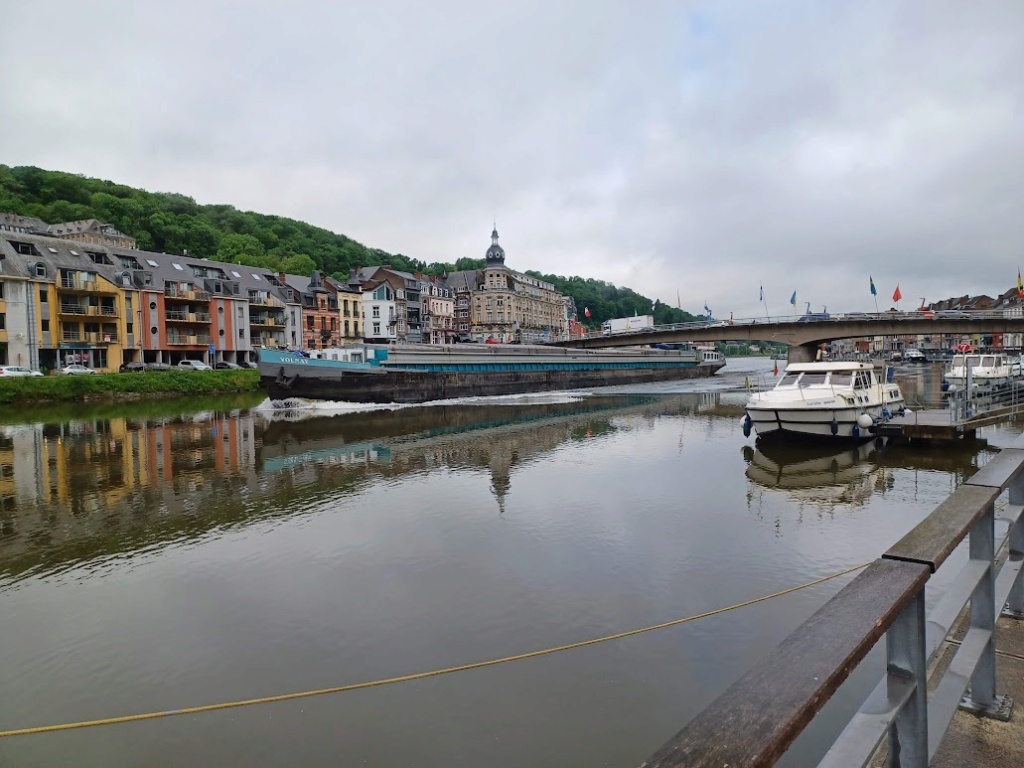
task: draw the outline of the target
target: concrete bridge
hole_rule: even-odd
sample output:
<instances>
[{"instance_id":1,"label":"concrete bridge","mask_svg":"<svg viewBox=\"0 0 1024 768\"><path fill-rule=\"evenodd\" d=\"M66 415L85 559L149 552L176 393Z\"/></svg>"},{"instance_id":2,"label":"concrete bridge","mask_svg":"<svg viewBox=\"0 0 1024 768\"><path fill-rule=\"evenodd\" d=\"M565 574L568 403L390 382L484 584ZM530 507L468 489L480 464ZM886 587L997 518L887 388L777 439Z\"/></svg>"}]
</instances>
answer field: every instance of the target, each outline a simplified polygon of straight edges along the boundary
<instances>
[{"instance_id":1,"label":"concrete bridge","mask_svg":"<svg viewBox=\"0 0 1024 768\"><path fill-rule=\"evenodd\" d=\"M599 348L666 343L737 341L783 343L789 345L788 361L793 362L813 361L818 345L841 339L880 336L995 334L1017 333L1024 334L1024 317L1019 310L987 310L983 311L926 311L836 314L820 320L818 315L750 318L727 321L700 322L658 326L649 330L620 333L610 335L592 334L582 338L556 342L556 345L577 348Z\"/></svg>"}]
</instances>

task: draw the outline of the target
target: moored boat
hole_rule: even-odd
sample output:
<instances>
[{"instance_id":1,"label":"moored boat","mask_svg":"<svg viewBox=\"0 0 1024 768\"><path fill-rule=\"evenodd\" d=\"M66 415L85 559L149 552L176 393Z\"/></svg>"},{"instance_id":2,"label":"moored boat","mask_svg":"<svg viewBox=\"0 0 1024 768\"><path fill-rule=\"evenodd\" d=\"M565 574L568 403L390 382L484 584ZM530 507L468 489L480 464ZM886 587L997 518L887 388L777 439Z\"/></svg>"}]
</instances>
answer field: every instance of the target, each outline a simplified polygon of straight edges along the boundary
<instances>
[{"instance_id":1,"label":"moored boat","mask_svg":"<svg viewBox=\"0 0 1024 768\"><path fill-rule=\"evenodd\" d=\"M669 350L645 347L588 350L546 346L461 344L453 345L377 345L365 344L306 354L272 349L260 350L259 368L262 384L272 401L296 398L367 403L420 403L462 397L491 396L653 382L711 376L726 364L723 358L707 360L690 346Z\"/></svg>"},{"instance_id":2,"label":"moored boat","mask_svg":"<svg viewBox=\"0 0 1024 768\"><path fill-rule=\"evenodd\" d=\"M904 410L904 399L898 384L890 380L880 380L871 363L844 361L840 362L791 363L773 389L753 394L745 406L744 433L749 434L752 429L764 440L815 440L861 442L872 439L874 427Z\"/></svg>"},{"instance_id":3,"label":"moored boat","mask_svg":"<svg viewBox=\"0 0 1024 768\"><path fill-rule=\"evenodd\" d=\"M958 354L954 356L944 374L947 383L962 391L967 385L968 376L971 380L973 388L991 388L1007 386L1021 378L1021 359L1011 359L1006 353L987 353L985 354Z\"/></svg>"}]
</instances>

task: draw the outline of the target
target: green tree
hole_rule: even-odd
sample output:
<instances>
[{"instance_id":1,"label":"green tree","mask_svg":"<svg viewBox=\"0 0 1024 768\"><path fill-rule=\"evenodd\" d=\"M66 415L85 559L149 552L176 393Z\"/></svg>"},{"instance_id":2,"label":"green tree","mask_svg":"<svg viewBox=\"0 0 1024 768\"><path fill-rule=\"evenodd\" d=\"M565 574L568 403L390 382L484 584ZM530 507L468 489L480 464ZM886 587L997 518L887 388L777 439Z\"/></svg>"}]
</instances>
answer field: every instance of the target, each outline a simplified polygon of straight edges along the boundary
<instances>
[{"instance_id":1,"label":"green tree","mask_svg":"<svg viewBox=\"0 0 1024 768\"><path fill-rule=\"evenodd\" d=\"M289 274L307 276L311 274L313 270L317 269L317 264L312 258L306 255L300 254L288 258L281 262L281 270Z\"/></svg>"},{"instance_id":2,"label":"green tree","mask_svg":"<svg viewBox=\"0 0 1024 768\"><path fill-rule=\"evenodd\" d=\"M255 265L251 260L264 260L265 252L262 242L252 235L231 233L222 236L216 255L217 260L225 262ZM248 259L243 262L242 258Z\"/></svg>"}]
</instances>

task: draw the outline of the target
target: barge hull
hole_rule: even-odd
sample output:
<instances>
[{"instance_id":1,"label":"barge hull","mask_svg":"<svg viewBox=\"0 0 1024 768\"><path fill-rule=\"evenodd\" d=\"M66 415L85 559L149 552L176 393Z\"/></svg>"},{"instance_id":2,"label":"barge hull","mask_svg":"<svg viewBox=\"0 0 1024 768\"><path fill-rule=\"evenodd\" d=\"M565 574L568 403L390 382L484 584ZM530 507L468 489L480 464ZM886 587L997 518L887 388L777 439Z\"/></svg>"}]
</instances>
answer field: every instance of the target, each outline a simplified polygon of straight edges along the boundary
<instances>
[{"instance_id":1,"label":"barge hull","mask_svg":"<svg viewBox=\"0 0 1024 768\"><path fill-rule=\"evenodd\" d=\"M261 382L272 401L296 398L364 403L419 403L456 398L491 396L567 390L709 377L723 367L724 363L683 366L625 369L434 372L408 370L389 370L382 375L348 374L329 376L296 366L279 365L268 371L261 365Z\"/></svg>"}]
</instances>

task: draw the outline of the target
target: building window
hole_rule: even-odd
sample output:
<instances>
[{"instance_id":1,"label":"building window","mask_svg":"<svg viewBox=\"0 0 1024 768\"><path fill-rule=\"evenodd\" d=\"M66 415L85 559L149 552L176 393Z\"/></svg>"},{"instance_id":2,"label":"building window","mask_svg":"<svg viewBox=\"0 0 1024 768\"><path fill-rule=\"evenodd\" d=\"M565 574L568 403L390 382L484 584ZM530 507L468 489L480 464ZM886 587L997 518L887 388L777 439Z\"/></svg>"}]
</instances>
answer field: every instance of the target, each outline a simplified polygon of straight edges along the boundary
<instances>
[{"instance_id":1,"label":"building window","mask_svg":"<svg viewBox=\"0 0 1024 768\"><path fill-rule=\"evenodd\" d=\"M6 322L5 313L0 313L0 330L4 330L6 327Z\"/></svg>"},{"instance_id":2,"label":"building window","mask_svg":"<svg viewBox=\"0 0 1024 768\"><path fill-rule=\"evenodd\" d=\"M307 318L307 326L309 330L314 330L315 319L311 314Z\"/></svg>"},{"instance_id":3,"label":"building window","mask_svg":"<svg viewBox=\"0 0 1024 768\"><path fill-rule=\"evenodd\" d=\"M4 283L0 281L0 299L4 299Z\"/></svg>"},{"instance_id":4,"label":"building window","mask_svg":"<svg viewBox=\"0 0 1024 768\"><path fill-rule=\"evenodd\" d=\"M375 305L372 309L372 317L375 318L379 318L380 316L380 307Z\"/></svg>"},{"instance_id":5,"label":"building window","mask_svg":"<svg viewBox=\"0 0 1024 768\"><path fill-rule=\"evenodd\" d=\"M45 288L40 288L40 303L48 303L48 290Z\"/></svg>"},{"instance_id":6,"label":"building window","mask_svg":"<svg viewBox=\"0 0 1024 768\"><path fill-rule=\"evenodd\" d=\"M373 336L375 337L379 337L380 335L380 323L373 323Z\"/></svg>"},{"instance_id":7,"label":"building window","mask_svg":"<svg viewBox=\"0 0 1024 768\"><path fill-rule=\"evenodd\" d=\"M42 332L49 332L50 328L48 319L41 319L41 328Z\"/></svg>"},{"instance_id":8,"label":"building window","mask_svg":"<svg viewBox=\"0 0 1024 768\"><path fill-rule=\"evenodd\" d=\"M244 333L244 329L239 328L241 329L238 330L238 335L239 339L244 339L245 337Z\"/></svg>"}]
</instances>

